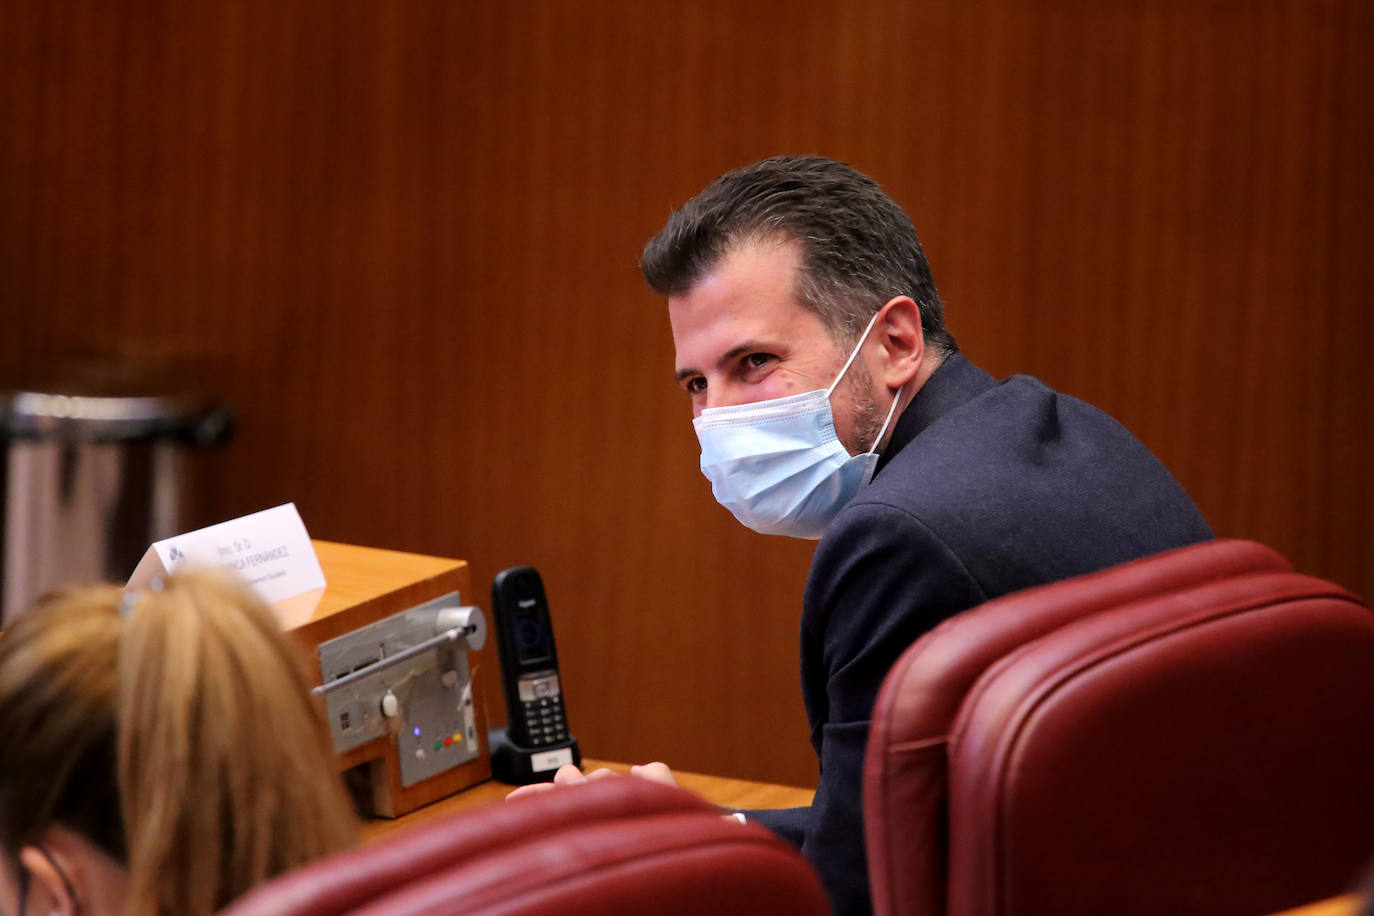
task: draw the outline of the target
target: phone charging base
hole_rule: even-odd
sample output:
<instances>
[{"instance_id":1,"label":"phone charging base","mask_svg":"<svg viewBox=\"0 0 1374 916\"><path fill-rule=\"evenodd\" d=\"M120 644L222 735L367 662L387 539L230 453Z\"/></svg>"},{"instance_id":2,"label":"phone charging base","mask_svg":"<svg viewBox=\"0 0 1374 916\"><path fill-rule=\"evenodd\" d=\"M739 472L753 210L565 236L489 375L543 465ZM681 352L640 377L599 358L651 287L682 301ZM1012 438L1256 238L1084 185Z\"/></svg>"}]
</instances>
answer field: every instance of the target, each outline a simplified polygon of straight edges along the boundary
<instances>
[{"instance_id":1,"label":"phone charging base","mask_svg":"<svg viewBox=\"0 0 1374 916\"><path fill-rule=\"evenodd\" d=\"M557 770L563 765L572 764L581 768L581 757L576 739L570 736L566 741L530 748L514 744L509 740L505 726L489 729L488 740L492 765L492 775L496 780L513 785L522 785L552 781Z\"/></svg>"}]
</instances>

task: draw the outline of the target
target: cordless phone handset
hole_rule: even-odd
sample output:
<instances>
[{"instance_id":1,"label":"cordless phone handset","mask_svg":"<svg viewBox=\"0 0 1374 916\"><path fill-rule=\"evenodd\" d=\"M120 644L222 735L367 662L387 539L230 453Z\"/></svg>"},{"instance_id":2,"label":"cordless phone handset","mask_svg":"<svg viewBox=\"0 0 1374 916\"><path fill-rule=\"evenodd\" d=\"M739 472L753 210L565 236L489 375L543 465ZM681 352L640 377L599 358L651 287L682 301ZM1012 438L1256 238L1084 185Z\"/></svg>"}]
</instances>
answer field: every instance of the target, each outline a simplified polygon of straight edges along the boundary
<instances>
[{"instance_id":1,"label":"cordless phone handset","mask_svg":"<svg viewBox=\"0 0 1374 916\"><path fill-rule=\"evenodd\" d=\"M542 579L534 567L524 566L505 569L494 578L492 596L508 722L505 730L492 730L493 772L503 781L521 783L551 779L554 770L566 763L580 763L580 755L569 730L550 615Z\"/></svg>"}]
</instances>

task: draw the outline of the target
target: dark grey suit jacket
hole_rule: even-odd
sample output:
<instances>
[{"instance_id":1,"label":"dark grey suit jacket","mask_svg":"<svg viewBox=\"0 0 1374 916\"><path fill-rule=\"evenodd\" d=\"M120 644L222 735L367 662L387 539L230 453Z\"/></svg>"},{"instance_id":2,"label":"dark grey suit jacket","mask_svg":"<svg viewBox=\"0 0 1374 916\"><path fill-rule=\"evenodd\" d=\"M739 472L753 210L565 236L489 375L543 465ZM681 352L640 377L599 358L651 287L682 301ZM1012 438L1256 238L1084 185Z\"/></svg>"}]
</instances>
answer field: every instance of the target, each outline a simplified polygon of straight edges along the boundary
<instances>
[{"instance_id":1,"label":"dark grey suit jacket","mask_svg":"<svg viewBox=\"0 0 1374 916\"><path fill-rule=\"evenodd\" d=\"M833 521L816 550L804 597L801 642L802 692L820 767L819 787L811 807L746 813L800 847L819 872L838 914L870 911L860 796L864 753L872 707L885 674L911 643L944 619L1000 595L1092 571L1212 537L1207 524L1186 493L1144 445L1104 412L1028 377L1015 376L999 383L957 353L946 359L903 411L873 480Z\"/></svg>"}]
</instances>

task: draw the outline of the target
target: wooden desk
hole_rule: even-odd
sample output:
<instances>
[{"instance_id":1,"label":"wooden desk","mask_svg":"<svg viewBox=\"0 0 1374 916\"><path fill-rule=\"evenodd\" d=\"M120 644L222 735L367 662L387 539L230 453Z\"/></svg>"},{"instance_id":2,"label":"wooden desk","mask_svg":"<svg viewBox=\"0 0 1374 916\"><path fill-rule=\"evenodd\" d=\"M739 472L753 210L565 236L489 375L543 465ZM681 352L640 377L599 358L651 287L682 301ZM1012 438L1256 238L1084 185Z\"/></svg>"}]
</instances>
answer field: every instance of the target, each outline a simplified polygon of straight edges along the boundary
<instances>
[{"instance_id":1,"label":"wooden desk","mask_svg":"<svg viewBox=\"0 0 1374 916\"><path fill-rule=\"evenodd\" d=\"M815 790L685 772L674 772L678 784L714 803L730 807L754 808L796 807L810 804ZM400 818L368 820L364 825L362 834L365 841L370 841L457 811L475 809L501 800L514 788L494 780L488 780L462 792L418 809ZM585 759L582 765L587 772L604 767L623 773L628 772L630 765L597 760Z\"/></svg>"},{"instance_id":2,"label":"wooden desk","mask_svg":"<svg viewBox=\"0 0 1374 916\"><path fill-rule=\"evenodd\" d=\"M1361 903L1361 897L1357 894L1352 894L1315 903L1295 909L1285 911L1275 916L1357 916Z\"/></svg>"}]
</instances>

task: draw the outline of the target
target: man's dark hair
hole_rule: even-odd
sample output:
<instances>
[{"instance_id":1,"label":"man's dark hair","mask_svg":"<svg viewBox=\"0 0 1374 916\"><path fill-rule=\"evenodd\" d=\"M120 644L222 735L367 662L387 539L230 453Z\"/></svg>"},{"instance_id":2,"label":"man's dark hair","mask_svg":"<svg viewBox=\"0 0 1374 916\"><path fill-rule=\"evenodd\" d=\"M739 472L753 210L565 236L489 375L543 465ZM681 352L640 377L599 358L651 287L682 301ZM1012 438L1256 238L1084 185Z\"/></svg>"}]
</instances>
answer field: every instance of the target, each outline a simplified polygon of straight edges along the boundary
<instances>
[{"instance_id":1,"label":"man's dark hair","mask_svg":"<svg viewBox=\"0 0 1374 916\"><path fill-rule=\"evenodd\" d=\"M797 241L803 249L797 293L800 302L818 316L837 341L852 342L879 308L896 295L910 296L919 306L926 345L945 355L958 350L953 337L944 326L943 307L913 224L902 209L869 177L840 162L816 156L780 156L725 173L672 214L664 228L646 244L640 269L650 286L663 295L684 294L714 269L725 255L750 242L776 238Z\"/></svg>"}]
</instances>

